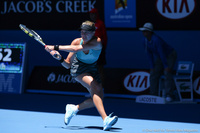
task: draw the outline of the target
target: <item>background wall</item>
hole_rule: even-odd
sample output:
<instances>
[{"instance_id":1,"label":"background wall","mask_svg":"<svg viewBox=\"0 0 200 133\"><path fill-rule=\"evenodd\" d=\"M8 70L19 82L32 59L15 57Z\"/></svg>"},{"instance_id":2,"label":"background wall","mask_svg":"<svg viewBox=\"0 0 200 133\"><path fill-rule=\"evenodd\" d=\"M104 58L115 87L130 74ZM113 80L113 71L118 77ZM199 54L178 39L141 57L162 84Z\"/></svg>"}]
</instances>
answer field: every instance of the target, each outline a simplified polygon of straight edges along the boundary
<instances>
[{"instance_id":1,"label":"background wall","mask_svg":"<svg viewBox=\"0 0 200 133\"><path fill-rule=\"evenodd\" d=\"M116 31L108 30L108 36L107 59L107 65L104 67L111 68L121 68L142 69L148 69L149 65L141 42L142 38L142 33L139 31ZM28 71L28 77L35 66L60 66L59 62L54 60L44 49L44 47L34 40L28 36L24 34L24 32L20 30L0 30L0 42L26 42L27 46L26 54L27 58L26 66ZM200 34L200 31L155 31L155 33L160 35L165 41L171 45L177 50L178 56L178 60L189 60L195 62L195 71L199 71L200 67L199 56L200 56L199 49L200 48L198 39ZM48 44L70 44L73 39L77 37L80 37L80 33L77 31L40 31L36 31L40 34L44 41ZM67 53L62 52L63 56L67 57Z\"/></svg>"},{"instance_id":2,"label":"background wall","mask_svg":"<svg viewBox=\"0 0 200 133\"><path fill-rule=\"evenodd\" d=\"M119 94L134 94L136 93L126 89L125 83L124 79L131 73L138 71L148 71L149 65L145 52L142 45L142 33L137 29L145 24L143 23L150 22L154 24L155 33L162 37L166 42L174 47L178 54L178 60L192 61L195 63L194 74L193 78L197 81L193 90L198 91L198 93L195 97L199 97L200 91L200 78L197 80L196 79L200 74L199 49L200 21L199 17L200 11L200 1L194 0L170 0L166 1L160 0L122 0L103 0L99 1L95 0L75 0L61 1L51 0L45 1L33 0L29 1L17 0L2 0L0 3L0 42L25 42L27 46L26 57L26 70L24 73L27 81L30 80L37 86L31 89L37 88L41 91L38 86L42 84L37 81L47 82L50 86L41 88L47 89L52 87L52 82L47 80L51 73L56 73L55 77L60 78L60 76L70 76L69 71L56 72L57 67L60 71L61 64L50 56L39 43L23 33L18 27L19 23L24 24L38 32L47 44L70 44L74 38L80 37L80 33L77 30L82 22L83 21L90 19L88 12L93 8L97 8L101 18L105 23L107 30L108 37L107 54L107 61L105 79L107 82L105 88L109 88L109 92L115 91ZM1 80L6 89L8 81L12 82L4 75L5 82ZM65 85L69 87L69 83L62 81L63 90L66 90ZM147 92L143 92L141 87L141 94L148 94L148 87L145 88ZM35 75L36 79L30 79L32 71ZM44 75L43 70L47 73L43 79L40 75ZM139 75L138 74L137 83L143 74ZM68 53L62 52L63 56L66 57ZM133 85L136 80L129 80ZM131 86L135 90L138 86ZM36 74L39 70L42 72ZM55 85L61 84L56 82ZM38 69L34 69L39 65ZM148 79L145 83L148 84ZM52 67L48 69L47 67Z\"/></svg>"}]
</instances>

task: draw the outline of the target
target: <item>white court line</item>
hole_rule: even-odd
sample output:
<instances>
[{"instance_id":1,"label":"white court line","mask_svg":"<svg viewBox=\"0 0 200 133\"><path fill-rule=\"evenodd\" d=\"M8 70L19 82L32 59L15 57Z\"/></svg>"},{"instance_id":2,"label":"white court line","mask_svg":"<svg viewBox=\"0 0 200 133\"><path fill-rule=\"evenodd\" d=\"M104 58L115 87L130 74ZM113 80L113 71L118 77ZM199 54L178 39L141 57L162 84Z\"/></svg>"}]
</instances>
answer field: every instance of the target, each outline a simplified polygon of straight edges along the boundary
<instances>
[{"instance_id":1,"label":"white court line","mask_svg":"<svg viewBox=\"0 0 200 133\"><path fill-rule=\"evenodd\" d=\"M35 112L31 111L8 110L4 109L0 109L0 133L68 133L68 132L72 133L76 132L83 133L100 133L106 131L102 131L102 127L103 123L101 118L98 116L78 115L73 118L69 126L65 126L63 120L64 122L64 114L56 113ZM111 132L134 133L200 133L200 125L191 123L172 122L160 121L151 120L131 119L123 118L119 118L118 122L114 126L111 130Z\"/></svg>"}]
</instances>

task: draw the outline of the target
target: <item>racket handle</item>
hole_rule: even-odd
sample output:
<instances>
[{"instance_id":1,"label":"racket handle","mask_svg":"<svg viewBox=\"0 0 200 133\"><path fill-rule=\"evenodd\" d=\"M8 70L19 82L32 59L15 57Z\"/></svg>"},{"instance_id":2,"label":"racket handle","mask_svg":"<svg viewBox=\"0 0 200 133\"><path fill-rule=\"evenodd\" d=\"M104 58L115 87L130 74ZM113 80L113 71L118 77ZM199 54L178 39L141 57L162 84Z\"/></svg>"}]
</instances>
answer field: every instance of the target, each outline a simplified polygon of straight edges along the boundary
<instances>
[{"instance_id":1,"label":"racket handle","mask_svg":"<svg viewBox=\"0 0 200 133\"><path fill-rule=\"evenodd\" d=\"M57 54L52 55L57 58L60 56Z\"/></svg>"},{"instance_id":2,"label":"racket handle","mask_svg":"<svg viewBox=\"0 0 200 133\"><path fill-rule=\"evenodd\" d=\"M60 56L57 54L52 55L57 58ZM47 46L48 45L44 45L45 49Z\"/></svg>"},{"instance_id":3,"label":"racket handle","mask_svg":"<svg viewBox=\"0 0 200 133\"><path fill-rule=\"evenodd\" d=\"M64 61L64 59L61 55L61 59L59 60L62 64ZM58 58L60 56L57 54L52 55L56 58Z\"/></svg>"}]
</instances>

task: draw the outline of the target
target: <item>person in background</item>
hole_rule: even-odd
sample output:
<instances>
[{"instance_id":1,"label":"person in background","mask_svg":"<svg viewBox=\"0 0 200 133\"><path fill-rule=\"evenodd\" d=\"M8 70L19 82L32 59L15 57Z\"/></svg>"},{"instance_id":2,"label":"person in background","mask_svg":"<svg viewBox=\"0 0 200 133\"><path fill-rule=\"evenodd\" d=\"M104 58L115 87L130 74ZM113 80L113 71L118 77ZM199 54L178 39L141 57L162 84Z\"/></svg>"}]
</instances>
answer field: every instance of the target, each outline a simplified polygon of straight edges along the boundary
<instances>
[{"instance_id":1,"label":"person in background","mask_svg":"<svg viewBox=\"0 0 200 133\"><path fill-rule=\"evenodd\" d=\"M144 37L143 42L148 58L150 65L150 94L153 95L158 96L159 84L159 79L162 74L164 74L165 78L164 84L165 90L166 95L164 96L168 102L172 101L173 94L174 84L172 73L174 67L176 62L177 56L177 54L174 48L166 43L165 41L153 32L153 24L148 22L143 25L144 26L138 29L141 31L142 31Z\"/></svg>"},{"instance_id":2,"label":"person in background","mask_svg":"<svg viewBox=\"0 0 200 133\"><path fill-rule=\"evenodd\" d=\"M94 8L89 11L90 18L95 24L96 29L95 34L95 36L99 37L101 39L103 48L102 47L102 51L98 60L97 63L98 68L102 82L104 88L104 83L105 85L104 80L105 82L104 77L105 79L104 74L104 66L106 63L106 53L107 39L107 35L106 28L104 23L100 18L98 11L96 8Z\"/></svg>"},{"instance_id":3,"label":"person in background","mask_svg":"<svg viewBox=\"0 0 200 133\"><path fill-rule=\"evenodd\" d=\"M72 77L86 88L90 94L91 98L88 99L81 103L77 105L71 104L67 104L66 107L66 111L64 121L66 125L68 125L73 116L77 114L79 111L90 108L95 107L97 109L103 120L103 130L108 130L117 122L118 118L117 116L111 116L112 114L111 113L108 117L107 115L104 108L103 101L103 89L100 77L97 68L96 64L102 49L101 39L100 38L95 36L95 25L93 22L89 21L84 21L86 22L83 22L80 28L81 32L81 37L77 38L72 41L71 45L46 45L45 50L49 52L53 57L61 62L62 66L70 70ZM63 58L58 51L59 50L69 52L69 53L66 59Z\"/></svg>"}]
</instances>

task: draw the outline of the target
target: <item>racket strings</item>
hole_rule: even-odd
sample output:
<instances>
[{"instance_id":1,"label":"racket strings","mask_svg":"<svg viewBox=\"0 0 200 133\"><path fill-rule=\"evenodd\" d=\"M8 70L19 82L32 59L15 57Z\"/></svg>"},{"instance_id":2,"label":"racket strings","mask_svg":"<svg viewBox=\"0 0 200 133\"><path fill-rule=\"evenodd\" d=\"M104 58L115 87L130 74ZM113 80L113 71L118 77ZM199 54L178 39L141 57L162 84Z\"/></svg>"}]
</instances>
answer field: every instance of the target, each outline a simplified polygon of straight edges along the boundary
<instances>
[{"instance_id":1,"label":"racket strings","mask_svg":"<svg viewBox=\"0 0 200 133\"><path fill-rule=\"evenodd\" d=\"M19 26L21 29L22 30L28 35L31 37L33 37L33 38L44 46L46 45L43 41L41 37L34 31L33 30L26 27L25 25L21 24Z\"/></svg>"}]
</instances>

